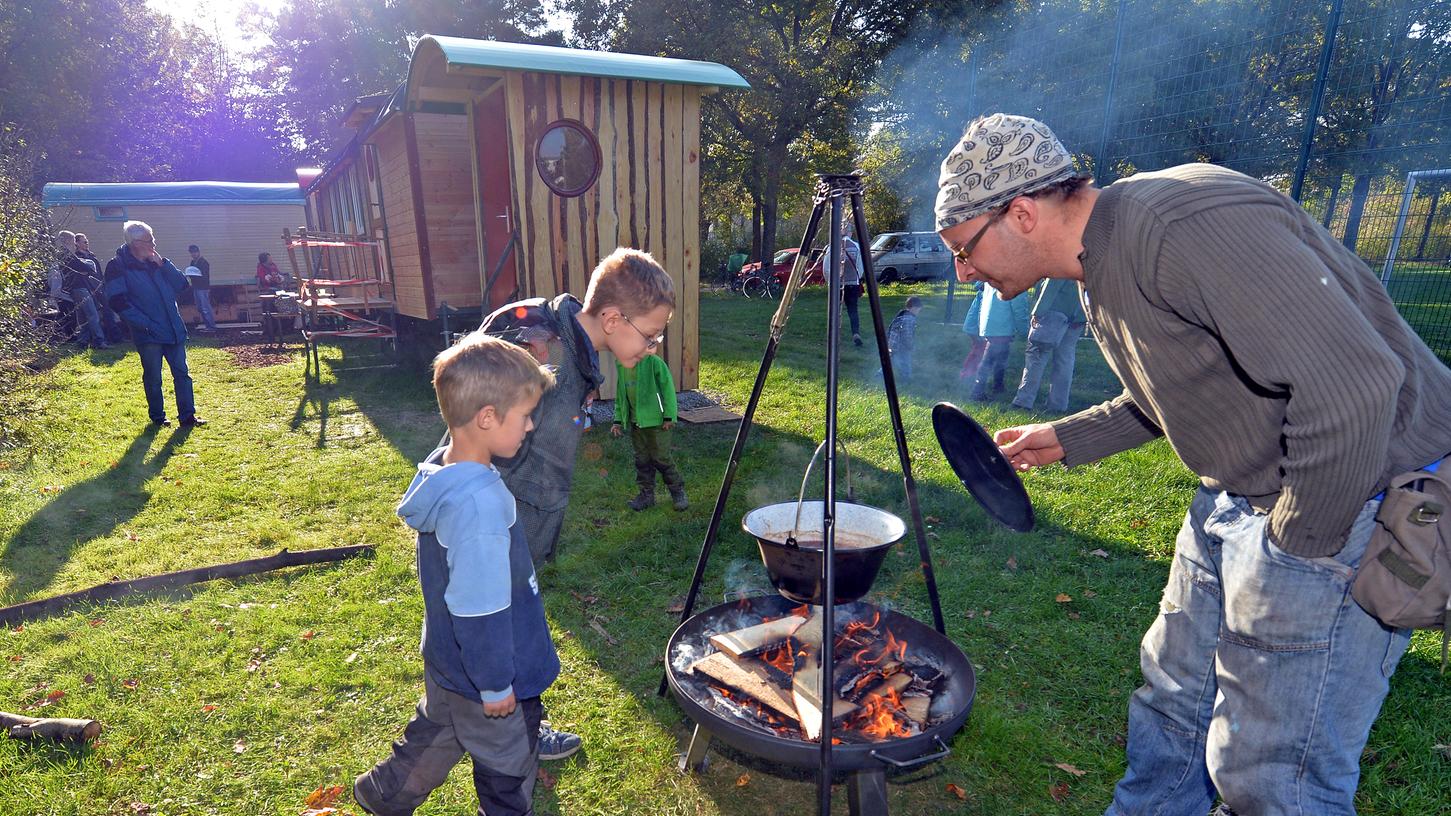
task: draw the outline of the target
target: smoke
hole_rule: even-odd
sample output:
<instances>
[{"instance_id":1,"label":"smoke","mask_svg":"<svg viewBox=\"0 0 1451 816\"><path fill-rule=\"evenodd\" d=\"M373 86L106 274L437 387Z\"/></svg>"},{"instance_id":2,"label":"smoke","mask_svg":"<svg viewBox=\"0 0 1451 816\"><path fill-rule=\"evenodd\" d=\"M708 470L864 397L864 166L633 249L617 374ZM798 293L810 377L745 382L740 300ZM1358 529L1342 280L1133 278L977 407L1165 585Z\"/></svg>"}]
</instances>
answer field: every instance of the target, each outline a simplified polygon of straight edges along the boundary
<instances>
[{"instance_id":1,"label":"smoke","mask_svg":"<svg viewBox=\"0 0 1451 816\"><path fill-rule=\"evenodd\" d=\"M1305 74L1313 75L1323 8L1290 0L1221 0L1184 6L1139 0L1086 2L1050 0L1028 6L1011 4L954 25L927 19L883 64L875 79L879 90L868 97L858 114L876 148L890 153L871 182L885 185L904 203L912 230L933 230L932 210L940 162L972 118L998 111L1034 117L1048 124L1085 169L1105 183L1125 173L1196 160L1222 160L1233 155L1246 164L1289 149L1302 126L1286 109L1288 101L1309 90Z\"/></svg>"}]
</instances>

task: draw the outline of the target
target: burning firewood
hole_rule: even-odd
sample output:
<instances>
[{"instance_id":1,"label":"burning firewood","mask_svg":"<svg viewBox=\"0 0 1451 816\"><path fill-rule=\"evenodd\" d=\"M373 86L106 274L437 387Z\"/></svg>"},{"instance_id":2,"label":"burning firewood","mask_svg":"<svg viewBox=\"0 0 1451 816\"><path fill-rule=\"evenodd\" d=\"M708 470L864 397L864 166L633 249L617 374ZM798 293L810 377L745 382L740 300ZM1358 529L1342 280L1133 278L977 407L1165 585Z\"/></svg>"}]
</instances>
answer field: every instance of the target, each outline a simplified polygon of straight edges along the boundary
<instances>
[{"instance_id":1,"label":"burning firewood","mask_svg":"<svg viewBox=\"0 0 1451 816\"><path fill-rule=\"evenodd\" d=\"M912 675L905 671L899 671L887 677L864 696L885 696L890 692L900 694L913 680Z\"/></svg>"},{"instance_id":2,"label":"burning firewood","mask_svg":"<svg viewBox=\"0 0 1451 816\"><path fill-rule=\"evenodd\" d=\"M50 718L40 719L0 711L0 725L11 738L24 739L40 737L55 741L70 740L79 742L91 740L98 736L102 728L101 722L87 719Z\"/></svg>"},{"instance_id":3,"label":"burning firewood","mask_svg":"<svg viewBox=\"0 0 1451 816\"><path fill-rule=\"evenodd\" d=\"M799 719L796 707L781 688L770 681L764 668L755 662L738 659L725 652L716 652L692 664L691 671L707 676L727 687L747 695L794 722Z\"/></svg>"},{"instance_id":4,"label":"burning firewood","mask_svg":"<svg viewBox=\"0 0 1451 816\"><path fill-rule=\"evenodd\" d=\"M736 657L751 655L784 641L793 635L806 621L805 617L788 616L731 632L718 634L711 637L710 642L720 650Z\"/></svg>"},{"instance_id":5,"label":"burning firewood","mask_svg":"<svg viewBox=\"0 0 1451 816\"><path fill-rule=\"evenodd\" d=\"M822 727L823 713L820 695L821 669L818 660L814 653L806 656L802 664L797 667L793 679L792 695L803 732L808 740L819 739ZM856 710L858 706L837 696L833 701L831 708L833 722L841 720Z\"/></svg>"},{"instance_id":6,"label":"burning firewood","mask_svg":"<svg viewBox=\"0 0 1451 816\"><path fill-rule=\"evenodd\" d=\"M907 716L918 725L926 725L928 718L931 701L929 697L914 696L902 698L902 707Z\"/></svg>"}]
</instances>

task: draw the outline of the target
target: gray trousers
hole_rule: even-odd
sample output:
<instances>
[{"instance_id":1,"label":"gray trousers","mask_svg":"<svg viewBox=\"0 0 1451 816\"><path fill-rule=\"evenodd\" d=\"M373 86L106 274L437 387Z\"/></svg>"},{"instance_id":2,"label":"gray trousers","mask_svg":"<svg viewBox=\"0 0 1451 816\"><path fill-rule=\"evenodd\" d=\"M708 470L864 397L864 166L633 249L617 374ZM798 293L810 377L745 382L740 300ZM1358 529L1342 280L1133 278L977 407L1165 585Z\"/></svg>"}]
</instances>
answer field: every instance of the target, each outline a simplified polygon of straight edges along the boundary
<instances>
[{"instance_id":1,"label":"gray trousers","mask_svg":"<svg viewBox=\"0 0 1451 816\"><path fill-rule=\"evenodd\" d=\"M485 717L481 703L439 687L425 671L425 692L403 734L392 746L392 754L356 780L354 789L360 804L377 816L410 816L444 780L466 753L472 758L474 785L480 801L478 816L532 816L532 797L537 771L537 740L543 705L538 697L520 700L514 712L503 718Z\"/></svg>"},{"instance_id":2,"label":"gray trousers","mask_svg":"<svg viewBox=\"0 0 1451 816\"><path fill-rule=\"evenodd\" d=\"M1052 364L1047 401L1048 410L1055 412L1067 411L1076 358L1076 349L1084 324L1071 324L1064 313L1057 311L1048 311L1034 316L1025 353L1025 364L1020 385L1013 401L1014 406L1028 410L1033 409L1046 369Z\"/></svg>"}]
</instances>

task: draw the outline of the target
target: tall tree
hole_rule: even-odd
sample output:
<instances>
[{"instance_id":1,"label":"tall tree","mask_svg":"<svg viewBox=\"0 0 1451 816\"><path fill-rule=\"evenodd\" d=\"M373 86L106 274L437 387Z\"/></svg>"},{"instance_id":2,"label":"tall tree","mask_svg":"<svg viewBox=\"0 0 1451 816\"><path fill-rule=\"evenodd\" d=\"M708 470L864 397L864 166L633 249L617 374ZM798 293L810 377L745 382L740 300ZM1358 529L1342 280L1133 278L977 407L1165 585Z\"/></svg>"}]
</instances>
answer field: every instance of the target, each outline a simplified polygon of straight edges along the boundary
<instances>
[{"instance_id":1,"label":"tall tree","mask_svg":"<svg viewBox=\"0 0 1451 816\"><path fill-rule=\"evenodd\" d=\"M262 15L262 25L274 45L264 51L254 81L280 99L292 137L313 160L321 160L345 135L340 126L340 116L360 96L394 90L405 78L413 46L422 35L430 34L524 42L563 44L562 32L544 30L545 18L542 0L435 0L401 3L390 0L297 0L273 15Z\"/></svg>"},{"instance_id":2,"label":"tall tree","mask_svg":"<svg viewBox=\"0 0 1451 816\"><path fill-rule=\"evenodd\" d=\"M752 86L751 90L725 91L705 98L707 128L716 123L721 130L702 134L713 140L707 155L723 159L742 173L742 182L760 215L760 236L755 255L762 258L774 251L780 202L792 181L800 184L817 151L801 150L803 145L847 147L850 117L881 60L906 36L914 19L937 5L929 0L808 0L721 2L710 0L572 0L564 5L575 14L575 35L586 43L622 51L716 61L736 69ZM844 150L835 171L851 169L850 150Z\"/></svg>"}]
</instances>

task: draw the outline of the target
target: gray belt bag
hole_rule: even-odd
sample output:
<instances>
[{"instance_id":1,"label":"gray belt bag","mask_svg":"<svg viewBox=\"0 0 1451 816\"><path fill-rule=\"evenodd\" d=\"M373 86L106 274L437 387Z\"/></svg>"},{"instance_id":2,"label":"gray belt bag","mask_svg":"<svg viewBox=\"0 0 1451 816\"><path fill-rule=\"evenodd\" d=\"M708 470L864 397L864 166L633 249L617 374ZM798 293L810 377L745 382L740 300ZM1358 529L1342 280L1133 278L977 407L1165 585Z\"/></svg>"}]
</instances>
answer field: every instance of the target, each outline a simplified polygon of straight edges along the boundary
<instances>
[{"instance_id":1,"label":"gray belt bag","mask_svg":"<svg viewBox=\"0 0 1451 816\"><path fill-rule=\"evenodd\" d=\"M1376 517L1376 526L1351 590L1354 598L1363 609L1389 627L1435 629L1443 632L1442 672L1447 662L1447 616L1451 606L1451 522L1446 513L1451 510L1451 483L1445 474L1419 470L1400 474L1392 479Z\"/></svg>"}]
</instances>

